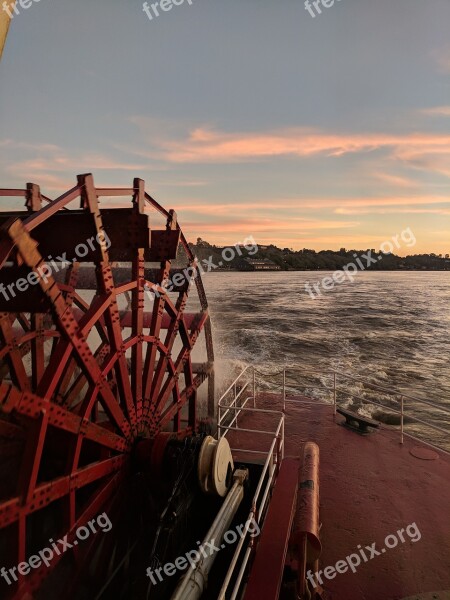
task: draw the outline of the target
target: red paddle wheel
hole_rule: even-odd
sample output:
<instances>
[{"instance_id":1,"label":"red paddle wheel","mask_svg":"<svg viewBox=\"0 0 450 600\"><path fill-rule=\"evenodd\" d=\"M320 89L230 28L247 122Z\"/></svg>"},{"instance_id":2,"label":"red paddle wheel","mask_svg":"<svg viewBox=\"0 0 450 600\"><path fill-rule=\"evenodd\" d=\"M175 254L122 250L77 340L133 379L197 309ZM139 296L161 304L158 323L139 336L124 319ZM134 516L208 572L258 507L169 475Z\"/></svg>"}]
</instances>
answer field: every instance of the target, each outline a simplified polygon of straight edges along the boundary
<instances>
[{"instance_id":1,"label":"red paddle wheel","mask_svg":"<svg viewBox=\"0 0 450 600\"><path fill-rule=\"evenodd\" d=\"M151 512L145 497L145 486L137 475L136 456L142 456L156 435L181 440L196 432L198 420L214 411L213 348L207 302L196 261L182 233L174 211L165 211L144 189L144 182L136 178L131 189L96 189L91 175L82 175L74 187L52 202L41 195L38 186L29 184L26 190L0 190L0 197L25 197L27 211L0 212L0 566L8 569L10 584L0 579L0 596L16 598L53 597L50 592L94 599L104 583L121 570L130 572L130 553L146 523L146 511ZM57 538L73 545L76 530L104 511L114 523L113 532L91 536L71 550L54 555L49 565L31 568L26 576L11 570ZM96 576L95 595L79 583ZM117 197L129 197L127 205L116 206Z\"/></svg>"}]
</instances>

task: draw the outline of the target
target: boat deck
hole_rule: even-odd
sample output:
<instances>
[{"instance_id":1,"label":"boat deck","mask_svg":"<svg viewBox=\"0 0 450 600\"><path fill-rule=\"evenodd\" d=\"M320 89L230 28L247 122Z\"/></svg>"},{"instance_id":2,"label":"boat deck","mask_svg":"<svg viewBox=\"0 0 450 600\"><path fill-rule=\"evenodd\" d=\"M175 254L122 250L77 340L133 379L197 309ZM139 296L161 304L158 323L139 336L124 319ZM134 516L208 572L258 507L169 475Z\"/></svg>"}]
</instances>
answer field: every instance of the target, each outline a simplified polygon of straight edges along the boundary
<instances>
[{"instance_id":1,"label":"boat deck","mask_svg":"<svg viewBox=\"0 0 450 600\"><path fill-rule=\"evenodd\" d=\"M301 405L306 398L290 396L286 408L285 435L285 456L300 456L303 443L309 440L317 443L320 449L320 511L322 552L319 569L335 565L347 556L375 543L378 552L385 546L385 537L391 535L387 543L393 546L397 537L397 546L389 548L358 566L355 572L337 573L331 581L323 577L326 598L334 600L398 600L403 598L450 600L450 457L436 450L436 460L425 460L412 456L411 450L428 447L408 438L401 446L398 432L384 425L369 435L363 436L341 425L345 420L340 414L333 416L333 407L322 403ZM267 438L263 441L263 436L229 430L228 438L233 448L261 449L267 447ZM239 427L273 431L274 415L253 412L239 415ZM282 399L279 395L265 394L257 401L258 408L282 409ZM415 523L416 527L409 528L411 535L403 531L404 543L397 532Z\"/></svg>"}]
</instances>

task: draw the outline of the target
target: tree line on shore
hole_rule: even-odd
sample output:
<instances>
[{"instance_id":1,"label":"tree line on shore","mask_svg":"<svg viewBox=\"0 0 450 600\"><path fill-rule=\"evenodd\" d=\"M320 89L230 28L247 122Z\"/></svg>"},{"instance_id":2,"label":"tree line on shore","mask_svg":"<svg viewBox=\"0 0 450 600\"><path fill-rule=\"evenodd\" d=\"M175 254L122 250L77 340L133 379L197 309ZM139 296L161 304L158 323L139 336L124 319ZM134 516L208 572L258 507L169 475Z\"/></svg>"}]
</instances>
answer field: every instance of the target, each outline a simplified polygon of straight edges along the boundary
<instances>
[{"instance_id":1,"label":"tree line on shore","mask_svg":"<svg viewBox=\"0 0 450 600\"><path fill-rule=\"evenodd\" d=\"M282 270L333 270L342 269L345 265L355 262L357 258L369 253L378 260L370 264L369 270L450 270L450 260L448 255L440 256L433 254L418 254L401 257L391 253L384 253L374 250L348 250L343 248L339 251L327 250L317 251L309 249L295 250L285 248L281 249L274 245L258 246L258 252L250 255L244 247L240 247L240 252L231 260L224 262L223 257L224 248L234 246L217 246L198 238L196 243L189 244L192 250L200 261L209 259L217 270L254 270L251 260L265 261L276 265ZM361 261L366 264L364 257Z\"/></svg>"}]
</instances>

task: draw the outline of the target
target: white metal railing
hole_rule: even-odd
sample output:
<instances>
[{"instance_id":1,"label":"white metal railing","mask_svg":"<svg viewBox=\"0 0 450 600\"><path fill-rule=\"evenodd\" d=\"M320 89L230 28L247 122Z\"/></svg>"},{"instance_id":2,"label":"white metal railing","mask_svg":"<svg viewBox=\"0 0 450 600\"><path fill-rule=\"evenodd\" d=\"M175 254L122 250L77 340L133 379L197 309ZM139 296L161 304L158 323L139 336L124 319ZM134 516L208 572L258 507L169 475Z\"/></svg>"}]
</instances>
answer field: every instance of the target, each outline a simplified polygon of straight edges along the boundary
<instances>
[{"instance_id":1,"label":"white metal railing","mask_svg":"<svg viewBox=\"0 0 450 600\"><path fill-rule=\"evenodd\" d=\"M235 381L222 396L220 403L226 397L230 390L236 389L236 385L242 384L246 380L246 388L252 384L252 395L241 402L244 407L250 399L256 407L258 388L258 378L272 380L277 377L281 377L280 390L283 401L283 411L288 403L296 403L300 402L304 405L315 404L319 401L324 401L333 405L333 411L335 415L339 402L338 393L349 398L356 395L350 393L347 388L349 382L358 382L362 384L363 388L389 396L394 405L388 406L372 398L357 396L363 404L371 404L393 413L399 415L399 422L400 441L403 445L405 436L410 438L449 453L443 444L434 442L405 431L405 420L420 424L444 435L445 445L450 445L449 430L426 420L416 415L420 405L427 406L441 412L450 418L450 409L441 405L382 385L371 383L359 376L355 376L332 370L328 371L308 370L297 368L284 368L274 372L266 373L260 371L253 366L247 366L238 376ZM322 384L319 388L327 392L327 398L312 398L301 400L287 397L288 383L288 376L295 373L300 373L305 376L326 377L330 381L330 385ZM234 402L234 406L239 405L238 401L240 396L235 393L238 399ZM295 386L297 395L299 391L298 382Z\"/></svg>"},{"instance_id":2,"label":"white metal railing","mask_svg":"<svg viewBox=\"0 0 450 600\"><path fill-rule=\"evenodd\" d=\"M344 387L350 381L358 381L367 389L392 396L398 404L398 408L387 406L372 399L359 397L362 402L375 405L400 415L400 440L403 444L405 436L450 454L444 448L404 431L404 422L406 417L442 433L448 438L448 431L407 412L406 407L408 401L420 403L441 411L450 416L449 410L432 402L389 388L368 382L357 376L350 376L334 370L325 372L291 368L286 368L270 373L261 372L253 366L247 366L237 377L221 396L218 403L218 437L226 437L229 431L238 431L267 436L271 436L272 441L268 450L255 450L243 448L232 448L232 452L241 452L266 455L264 466L252 501L252 505L247 521L254 519L259 526L264 518L270 491L275 481L284 453L284 440L285 412L287 403L297 403L303 405L312 405L322 401L333 405L333 416L338 408L338 394L340 387ZM327 399L306 397L302 400L287 397L288 375L292 372L299 372L303 375L328 377L332 383L330 387L322 384L321 388L330 393ZM236 600L252 550L253 539L247 540L248 525L237 546L217 600L225 600L225 595L229 590L231 581L237 569L238 561L245 543L247 544L231 594L230 599ZM279 411L257 408L258 376L262 379L272 379L281 376L281 392L283 403L283 411ZM277 428L273 431L260 430L248 427L240 427L238 420L240 415L251 412L278 415ZM350 393L346 390L346 397L352 397Z\"/></svg>"},{"instance_id":3,"label":"white metal railing","mask_svg":"<svg viewBox=\"0 0 450 600\"><path fill-rule=\"evenodd\" d=\"M284 456L284 426L285 416L283 412L266 409L258 409L255 404L256 378L253 370L253 395L245 398L244 394L248 387L248 382L244 384L242 380L250 368L245 368L220 398L218 404L218 437L225 437L231 431L246 432L259 435L267 436L272 439L269 450L255 450L247 448L231 448L234 454L241 452L248 454L261 454L266 457L258 483L252 501L245 530L239 541L231 561L217 600L224 600L234 575L236 574L236 579L229 599L236 600L253 546L253 538L248 539L248 530L252 519L260 526L264 518L270 494ZM276 428L272 431L263 430L247 427L239 427L238 418L241 413L262 413L278 417ZM246 542L247 544L244 555L239 563L240 568L237 574L236 573L239 558ZM246 406L249 400L253 400L253 407ZM232 398L226 401L231 392Z\"/></svg>"}]
</instances>

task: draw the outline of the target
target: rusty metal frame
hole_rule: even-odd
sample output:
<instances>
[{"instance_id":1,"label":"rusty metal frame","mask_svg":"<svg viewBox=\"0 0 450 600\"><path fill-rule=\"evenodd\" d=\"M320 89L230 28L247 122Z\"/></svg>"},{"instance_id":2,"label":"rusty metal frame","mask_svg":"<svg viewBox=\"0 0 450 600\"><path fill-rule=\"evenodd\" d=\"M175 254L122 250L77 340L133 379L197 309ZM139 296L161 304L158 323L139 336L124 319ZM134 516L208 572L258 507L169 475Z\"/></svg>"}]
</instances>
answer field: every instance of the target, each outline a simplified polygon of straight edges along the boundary
<instances>
[{"instance_id":1,"label":"rusty metal frame","mask_svg":"<svg viewBox=\"0 0 450 600\"><path fill-rule=\"evenodd\" d=\"M8 536L10 565L17 565L28 557L33 530L29 528L29 518L55 503L62 503L64 520L54 535L73 537L76 527L107 505L126 476L136 440L149 437L166 428L182 435L197 429L197 389L208 380L208 407L214 407L214 355L208 306L199 270L194 288L201 311L188 314L191 285L175 289L178 298L174 301L162 284L171 274L171 265L180 244L189 267L196 268L196 260L180 228L175 211L167 211L145 192L144 181L135 179L131 188L96 188L91 174L78 176L76 185L53 201L42 195L38 185L30 184L23 190L0 189L0 197L24 198L26 210L0 213L0 282L11 282L33 273L39 281L31 291L0 300L0 455L0 536ZM101 239L105 231L111 243L109 249L104 242L64 270L62 279L53 273L45 280L38 276L48 257L85 241L84 233ZM59 563L55 560L50 567L36 570L32 576L22 577L12 593L13 599L34 594ZM129 208L101 208L101 197L131 196ZM207 363L199 365L192 362L192 351L203 331ZM128 278L115 281L117 259L131 265ZM59 453L65 465L57 475L49 476L46 468ZM145 311L145 286L158 290L151 311ZM151 215L155 210L166 218L166 229L153 229ZM83 263L94 263L88 285L82 285ZM119 309L119 300L129 293L131 311ZM94 296L88 301L80 291L93 286ZM93 350L88 337L95 332L100 344ZM79 492L89 490L89 502L79 503ZM145 262L160 262L160 269L148 270ZM76 554L77 562L83 561L83 548L79 547ZM79 198L80 209L68 206ZM3 460L10 455L14 469ZM177 343L180 349L171 357Z\"/></svg>"}]
</instances>

